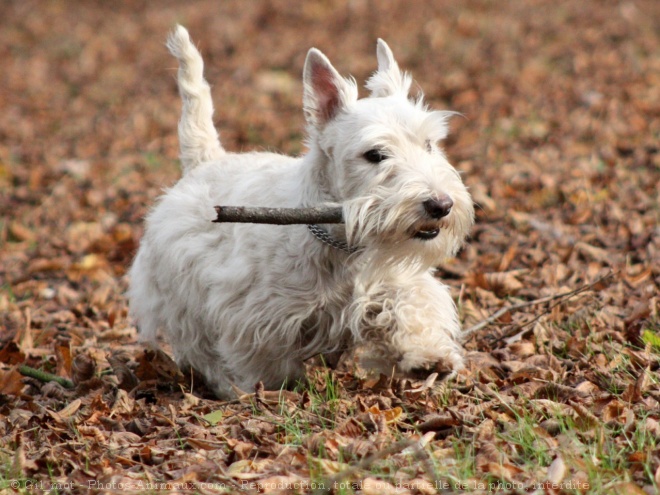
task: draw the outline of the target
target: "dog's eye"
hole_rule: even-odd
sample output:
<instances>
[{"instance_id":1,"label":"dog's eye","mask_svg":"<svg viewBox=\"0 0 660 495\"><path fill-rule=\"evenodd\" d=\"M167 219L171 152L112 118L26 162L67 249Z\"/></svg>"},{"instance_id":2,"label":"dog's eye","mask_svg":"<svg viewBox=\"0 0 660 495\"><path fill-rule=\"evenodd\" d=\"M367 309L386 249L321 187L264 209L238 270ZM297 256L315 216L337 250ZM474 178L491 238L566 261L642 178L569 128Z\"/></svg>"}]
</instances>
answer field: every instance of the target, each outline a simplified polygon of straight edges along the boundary
<instances>
[{"instance_id":1,"label":"dog's eye","mask_svg":"<svg viewBox=\"0 0 660 495\"><path fill-rule=\"evenodd\" d=\"M427 152L431 153L433 149L432 150L432 145L430 140L426 140L425 143L425 145Z\"/></svg>"},{"instance_id":2,"label":"dog's eye","mask_svg":"<svg viewBox=\"0 0 660 495\"><path fill-rule=\"evenodd\" d=\"M364 153L363 156L368 162L376 164L381 162L388 157L381 151L377 149L373 149Z\"/></svg>"}]
</instances>

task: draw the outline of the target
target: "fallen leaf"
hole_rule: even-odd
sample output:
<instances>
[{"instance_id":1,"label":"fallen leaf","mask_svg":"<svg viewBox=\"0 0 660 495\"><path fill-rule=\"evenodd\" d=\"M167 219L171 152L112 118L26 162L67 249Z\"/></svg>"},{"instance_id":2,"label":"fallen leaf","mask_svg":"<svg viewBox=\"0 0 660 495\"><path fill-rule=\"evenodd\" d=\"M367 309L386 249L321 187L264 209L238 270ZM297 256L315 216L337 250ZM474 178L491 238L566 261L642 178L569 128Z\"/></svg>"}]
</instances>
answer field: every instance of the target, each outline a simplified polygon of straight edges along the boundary
<instances>
[{"instance_id":1,"label":"fallen leaf","mask_svg":"<svg viewBox=\"0 0 660 495\"><path fill-rule=\"evenodd\" d=\"M0 350L0 363L8 365L13 365L25 362L25 354L21 350L16 342L12 341L8 341Z\"/></svg>"},{"instance_id":2,"label":"fallen leaf","mask_svg":"<svg viewBox=\"0 0 660 495\"><path fill-rule=\"evenodd\" d=\"M566 466L561 456L557 456L548 468L546 478L550 483L557 484L561 482L564 478L566 474Z\"/></svg>"},{"instance_id":3,"label":"fallen leaf","mask_svg":"<svg viewBox=\"0 0 660 495\"><path fill-rule=\"evenodd\" d=\"M500 297L508 295L514 295L525 286L515 277L521 273L517 271L486 273L475 273L465 278L467 283L493 292Z\"/></svg>"},{"instance_id":4,"label":"fallen leaf","mask_svg":"<svg viewBox=\"0 0 660 495\"><path fill-rule=\"evenodd\" d=\"M361 489L362 494L367 495L406 495L411 493L408 489L401 487L397 487L385 481L371 477L366 477L358 485Z\"/></svg>"},{"instance_id":5,"label":"fallen leaf","mask_svg":"<svg viewBox=\"0 0 660 495\"><path fill-rule=\"evenodd\" d=\"M75 399L62 409L56 412L47 410L49 415L58 423L67 423L67 420L71 419L78 411L82 403L81 399Z\"/></svg>"},{"instance_id":6,"label":"fallen leaf","mask_svg":"<svg viewBox=\"0 0 660 495\"><path fill-rule=\"evenodd\" d=\"M208 422L211 426L214 426L222 420L224 416L224 411L220 409L214 411L203 416L203 419Z\"/></svg>"},{"instance_id":7,"label":"fallen leaf","mask_svg":"<svg viewBox=\"0 0 660 495\"><path fill-rule=\"evenodd\" d=\"M645 491L634 483L632 482L623 482L612 485L610 488L612 494L619 495L646 495Z\"/></svg>"},{"instance_id":8,"label":"fallen leaf","mask_svg":"<svg viewBox=\"0 0 660 495\"><path fill-rule=\"evenodd\" d=\"M19 395L25 386L23 382L23 375L18 370L18 365L17 365L6 371L0 370L0 394L13 395Z\"/></svg>"},{"instance_id":9,"label":"fallen leaf","mask_svg":"<svg viewBox=\"0 0 660 495\"><path fill-rule=\"evenodd\" d=\"M69 378L72 376L72 361L70 341L57 341L55 345L55 354L57 362L57 366L55 374L62 377Z\"/></svg>"},{"instance_id":10,"label":"fallen leaf","mask_svg":"<svg viewBox=\"0 0 660 495\"><path fill-rule=\"evenodd\" d=\"M397 406L396 408L381 411L377 406L373 406L367 411L371 414L378 417L379 416L383 418L387 424L393 423L399 421L401 418L403 413L403 409Z\"/></svg>"},{"instance_id":11,"label":"fallen leaf","mask_svg":"<svg viewBox=\"0 0 660 495\"><path fill-rule=\"evenodd\" d=\"M228 439L227 444L232 450L234 452L238 459L248 459L255 448L254 444L250 442L245 442L240 440L232 439Z\"/></svg>"}]
</instances>

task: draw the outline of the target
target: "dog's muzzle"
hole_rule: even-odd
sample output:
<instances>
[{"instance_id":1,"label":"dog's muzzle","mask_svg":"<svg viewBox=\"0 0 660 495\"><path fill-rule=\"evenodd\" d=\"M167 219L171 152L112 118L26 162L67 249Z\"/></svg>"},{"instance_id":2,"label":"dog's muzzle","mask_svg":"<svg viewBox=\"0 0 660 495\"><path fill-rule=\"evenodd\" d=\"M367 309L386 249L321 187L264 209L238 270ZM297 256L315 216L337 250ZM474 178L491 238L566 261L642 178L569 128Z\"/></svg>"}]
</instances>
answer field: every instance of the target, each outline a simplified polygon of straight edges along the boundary
<instances>
[{"instance_id":1,"label":"dog's muzzle","mask_svg":"<svg viewBox=\"0 0 660 495\"><path fill-rule=\"evenodd\" d=\"M423 205L425 213L431 218L435 220L439 220L449 215L453 206L453 200L447 195L443 195L437 198L431 198L424 201ZM440 227L436 222L415 231L414 236L415 238L423 240L431 240L439 235Z\"/></svg>"}]
</instances>

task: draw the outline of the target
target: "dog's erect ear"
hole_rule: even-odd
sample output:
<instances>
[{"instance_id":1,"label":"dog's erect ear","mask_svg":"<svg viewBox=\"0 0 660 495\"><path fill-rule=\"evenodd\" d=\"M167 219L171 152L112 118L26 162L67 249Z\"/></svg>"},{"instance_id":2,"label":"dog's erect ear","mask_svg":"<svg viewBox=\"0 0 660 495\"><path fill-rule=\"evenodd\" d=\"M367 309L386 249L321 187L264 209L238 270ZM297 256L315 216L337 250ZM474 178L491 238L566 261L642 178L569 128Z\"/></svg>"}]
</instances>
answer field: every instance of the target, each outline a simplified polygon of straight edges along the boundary
<instances>
[{"instance_id":1,"label":"dog's erect ear","mask_svg":"<svg viewBox=\"0 0 660 495\"><path fill-rule=\"evenodd\" d=\"M317 128L323 127L326 123L334 118L340 111L357 98L357 91L354 84L342 78L322 52L312 47L308 53L305 63L303 77L304 89L303 102L304 110L308 123Z\"/></svg>"},{"instance_id":2,"label":"dog's erect ear","mask_svg":"<svg viewBox=\"0 0 660 495\"><path fill-rule=\"evenodd\" d=\"M411 84L411 79L409 75L401 72L391 50L384 40L378 38L377 47L377 51L378 69L367 82L366 86L371 92L371 97L381 97L388 96L399 93L407 97Z\"/></svg>"},{"instance_id":3,"label":"dog's erect ear","mask_svg":"<svg viewBox=\"0 0 660 495\"><path fill-rule=\"evenodd\" d=\"M394 58L393 54L391 50L385 41L379 38L377 41L377 50L378 72L387 72L391 70L397 71L400 73L398 65Z\"/></svg>"}]
</instances>

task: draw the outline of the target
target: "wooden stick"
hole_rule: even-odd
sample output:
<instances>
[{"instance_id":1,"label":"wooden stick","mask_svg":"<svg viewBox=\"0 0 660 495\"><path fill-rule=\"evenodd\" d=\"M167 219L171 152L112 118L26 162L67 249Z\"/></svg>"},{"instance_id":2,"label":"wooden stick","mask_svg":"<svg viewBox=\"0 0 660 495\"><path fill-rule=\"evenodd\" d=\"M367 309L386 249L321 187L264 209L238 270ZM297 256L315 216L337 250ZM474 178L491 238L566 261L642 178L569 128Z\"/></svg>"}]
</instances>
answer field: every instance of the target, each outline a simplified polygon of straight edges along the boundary
<instances>
[{"instance_id":1,"label":"wooden stick","mask_svg":"<svg viewBox=\"0 0 660 495\"><path fill-rule=\"evenodd\" d=\"M500 309L484 320L463 331L463 336L466 338L490 324L496 321L506 313L531 306L545 303L553 301L557 299L569 299L574 296L591 288L613 275L610 271L609 273L597 279L593 282L584 285L574 290L537 299L504 307ZM541 316L538 316L531 321L536 321ZM529 321L526 325L532 322Z\"/></svg>"},{"instance_id":2,"label":"wooden stick","mask_svg":"<svg viewBox=\"0 0 660 495\"><path fill-rule=\"evenodd\" d=\"M251 207L215 206L217 217L213 222L218 223L228 222L235 223L255 223L281 225L302 224L327 224L344 223L341 207L330 207L324 206L301 208L285 208Z\"/></svg>"}]
</instances>

